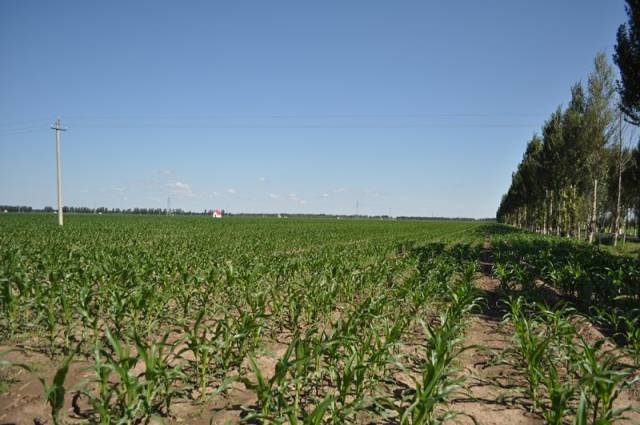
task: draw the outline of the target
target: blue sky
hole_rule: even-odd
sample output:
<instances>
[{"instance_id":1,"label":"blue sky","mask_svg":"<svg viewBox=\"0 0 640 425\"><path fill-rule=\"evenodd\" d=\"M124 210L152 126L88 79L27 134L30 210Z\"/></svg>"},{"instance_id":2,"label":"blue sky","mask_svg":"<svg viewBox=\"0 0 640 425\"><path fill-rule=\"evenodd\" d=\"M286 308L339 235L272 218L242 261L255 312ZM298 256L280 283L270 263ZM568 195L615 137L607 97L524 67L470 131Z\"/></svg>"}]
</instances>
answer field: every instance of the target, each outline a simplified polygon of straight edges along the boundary
<instances>
[{"instance_id":1,"label":"blue sky","mask_svg":"<svg viewBox=\"0 0 640 425\"><path fill-rule=\"evenodd\" d=\"M59 114L68 130L61 139L65 205L121 207L165 207L170 196L172 207L195 210L223 207L233 212L289 212L354 213L357 200L361 214L492 217L529 139L558 104L568 102L570 84L587 77L598 50L613 51L617 26L626 21L623 1L463 1L459 2L359 1L287 2L274 1L198 2L50 2L0 1L0 204L55 205L54 132L48 128Z\"/></svg>"}]
</instances>

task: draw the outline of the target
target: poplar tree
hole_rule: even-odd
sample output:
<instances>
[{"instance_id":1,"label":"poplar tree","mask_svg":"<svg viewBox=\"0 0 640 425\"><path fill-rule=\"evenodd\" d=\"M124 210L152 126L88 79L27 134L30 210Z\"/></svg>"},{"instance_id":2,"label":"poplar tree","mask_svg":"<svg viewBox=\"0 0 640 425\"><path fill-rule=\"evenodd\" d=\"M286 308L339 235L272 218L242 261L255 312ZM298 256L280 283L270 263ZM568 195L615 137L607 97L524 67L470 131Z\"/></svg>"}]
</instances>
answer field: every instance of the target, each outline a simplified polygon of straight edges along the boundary
<instances>
[{"instance_id":1,"label":"poplar tree","mask_svg":"<svg viewBox=\"0 0 640 425\"><path fill-rule=\"evenodd\" d=\"M626 0L626 9L628 17L628 25L622 24L619 28L617 34L617 43L615 47L614 62L618 65L620 72L620 79L618 82L618 89L621 99L621 109L626 115L628 120L635 125L640 125L640 0Z\"/></svg>"},{"instance_id":2,"label":"poplar tree","mask_svg":"<svg viewBox=\"0 0 640 425\"><path fill-rule=\"evenodd\" d=\"M605 153L605 148L608 142L613 120L615 115L614 101L615 93L613 70L607 60L604 51L596 55L594 62L594 69L588 79L588 97L585 114L585 138L587 150L586 160L588 172L592 182L591 197L591 211L589 215L588 239L591 244L598 231L598 195L599 183L602 184L605 176L607 167Z\"/></svg>"},{"instance_id":3,"label":"poplar tree","mask_svg":"<svg viewBox=\"0 0 640 425\"><path fill-rule=\"evenodd\" d=\"M563 116L562 126L563 128L562 161L566 176L567 208L567 217L568 221L565 225L566 234L580 234L581 218L584 214L584 198L581 194L588 193L589 179L585 178L588 174L587 164L584 160L587 154L587 148L584 127L584 117L586 109L586 100L582 84L578 82L571 89L571 100Z\"/></svg>"},{"instance_id":4,"label":"poplar tree","mask_svg":"<svg viewBox=\"0 0 640 425\"><path fill-rule=\"evenodd\" d=\"M562 133L562 109L559 107L545 123L543 127L542 134L543 144L542 148L541 161L543 179L545 190L546 211L545 213L547 228L550 233L560 234L560 218L558 213L560 212L560 194L563 178L562 147L564 143Z\"/></svg>"}]
</instances>

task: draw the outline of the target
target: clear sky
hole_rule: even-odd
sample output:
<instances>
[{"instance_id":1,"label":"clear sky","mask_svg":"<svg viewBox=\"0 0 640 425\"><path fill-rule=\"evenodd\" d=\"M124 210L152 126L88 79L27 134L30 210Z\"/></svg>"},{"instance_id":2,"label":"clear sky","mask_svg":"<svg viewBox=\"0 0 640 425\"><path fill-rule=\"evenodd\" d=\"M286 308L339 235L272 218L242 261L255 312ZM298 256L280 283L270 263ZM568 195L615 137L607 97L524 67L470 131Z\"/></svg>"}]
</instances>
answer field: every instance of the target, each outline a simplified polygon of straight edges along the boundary
<instances>
[{"instance_id":1,"label":"clear sky","mask_svg":"<svg viewBox=\"0 0 640 425\"><path fill-rule=\"evenodd\" d=\"M64 205L165 208L169 196L173 208L199 210L220 207L235 212L285 212L354 213L357 200L362 214L492 217L530 138L559 104L568 102L570 84L587 77L597 51L613 52L616 28L626 20L623 0L555 1L326 1L180 1L64 1L54 2L5 0L0 3L0 204L55 205L55 156L53 122L58 114L67 130L62 139Z\"/></svg>"}]
</instances>

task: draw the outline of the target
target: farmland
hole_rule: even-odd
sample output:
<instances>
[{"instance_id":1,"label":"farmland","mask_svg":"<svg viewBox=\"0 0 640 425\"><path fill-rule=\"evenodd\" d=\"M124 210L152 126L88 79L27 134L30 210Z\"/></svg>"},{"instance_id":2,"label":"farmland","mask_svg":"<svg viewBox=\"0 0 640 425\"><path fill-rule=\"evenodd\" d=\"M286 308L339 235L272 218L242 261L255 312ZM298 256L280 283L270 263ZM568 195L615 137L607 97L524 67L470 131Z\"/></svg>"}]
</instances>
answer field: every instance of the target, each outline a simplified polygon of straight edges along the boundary
<instances>
[{"instance_id":1,"label":"farmland","mask_svg":"<svg viewBox=\"0 0 640 425\"><path fill-rule=\"evenodd\" d=\"M507 226L480 222L457 222L239 218L176 217L69 215L64 228L57 228L51 215L9 214L0 217L0 357L0 423L79 423L124 424L153 423L430 424L457 420L462 423L611 423L624 420L637 423L638 389L636 369L640 364L640 265L635 258L611 254L580 242L525 233Z\"/></svg>"}]
</instances>

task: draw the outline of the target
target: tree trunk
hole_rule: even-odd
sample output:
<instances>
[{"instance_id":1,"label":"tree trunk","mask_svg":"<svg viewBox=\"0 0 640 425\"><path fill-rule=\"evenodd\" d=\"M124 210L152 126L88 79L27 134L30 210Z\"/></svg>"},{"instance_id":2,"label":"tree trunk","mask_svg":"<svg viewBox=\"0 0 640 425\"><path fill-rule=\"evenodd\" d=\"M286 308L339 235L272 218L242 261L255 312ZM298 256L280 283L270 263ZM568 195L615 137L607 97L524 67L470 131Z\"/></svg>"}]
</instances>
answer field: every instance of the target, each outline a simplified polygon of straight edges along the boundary
<instances>
[{"instance_id":1,"label":"tree trunk","mask_svg":"<svg viewBox=\"0 0 640 425\"><path fill-rule=\"evenodd\" d=\"M620 231L620 225L621 203L622 181L623 155L622 130L622 123L620 123L620 134L619 147L618 170L618 180L616 212L615 216L614 231L614 238L613 245L617 247L617 242L619 237Z\"/></svg>"},{"instance_id":2,"label":"tree trunk","mask_svg":"<svg viewBox=\"0 0 640 425\"><path fill-rule=\"evenodd\" d=\"M628 226L629 209L626 209L625 214L625 218L624 218L622 235L623 235L623 247L626 243L626 230Z\"/></svg>"},{"instance_id":3,"label":"tree trunk","mask_svg":"<svg viewBox=\"0 0 640 425\"><path fill-rule=\"evenodd\" d=\"M620 225L621 203L621 174L619 174L618 185L619 183L617 197L616 213L614 225L614 238L613 245L617 247L617 243L620 233Z\"/></svg>"},{"instance_id":4,"label":"tree trunk","mask_svg":"<svg viewBox=\"0 0 640 425\"><path fill-rule=\"evenodd\" d=\"M553 219L552 221L553 215L553 193L550 198L549 215L549 221L548 226L550 235L553 231Z\"/></svg>"},{"instance_id":5,"label":"tree trunk","mask_svg":"<svg viewBox=\"0 0 640 425\"><path fill-rule=\"evenodd\" d=\"M575 234L574 229L575 222L576 220L574 212L575 210L575 189L573 185L570 185L569 192L569 196L567 212L567 222L566 226L567 233L566 237L574 237Z\"/></svg>"},{"instance_id":6,"label":"tree trunk","mask_svg":"<svg viewBox=\"0 0 640 425\"><path fill-rule=\"evenodd\" d=\"M640 201L639 201L635 212L635 216L636 220L635 219L636 225L636 237L639 237L640 239Z\"/></svg>"},{"instance_id":7,"label":"tree trunk","mask_svg":"<svg viewBox=\"0 0 640 425\"><path fill-rule=\"evenodd\" d=\"M543 202L543 226L542 231L543 235L546 235L547 231L547 221L548 205L547 201L548 195L548 191L545 191L545 198Z\"/></svg>"},{"instance_id":8,"label":"tree trunk","mask_svg":"<svg viewBox=\"0 0 640 425\"><path fill-rule=\"evenodd\" d=\"M562 219L563 203L564 205L563 198L563 192L561 189L559 195L557 214L556 229L556 235L560 237L561 231Z\"/></svg>"},{"instance_id":9,"label":"tree trunk","mask_svg":"<svg viewBox=\"0 0 640 425\"><path fill-rule=\"evenodd\" d=\"M597 216L596 218L597 210L597 198L598 180L596 177L594 180L594 185L592 201L592 209L589 224L589 233L588 240L590 244L593 243L595 234L597 231Z\"/></svg>"}]
</instances>

